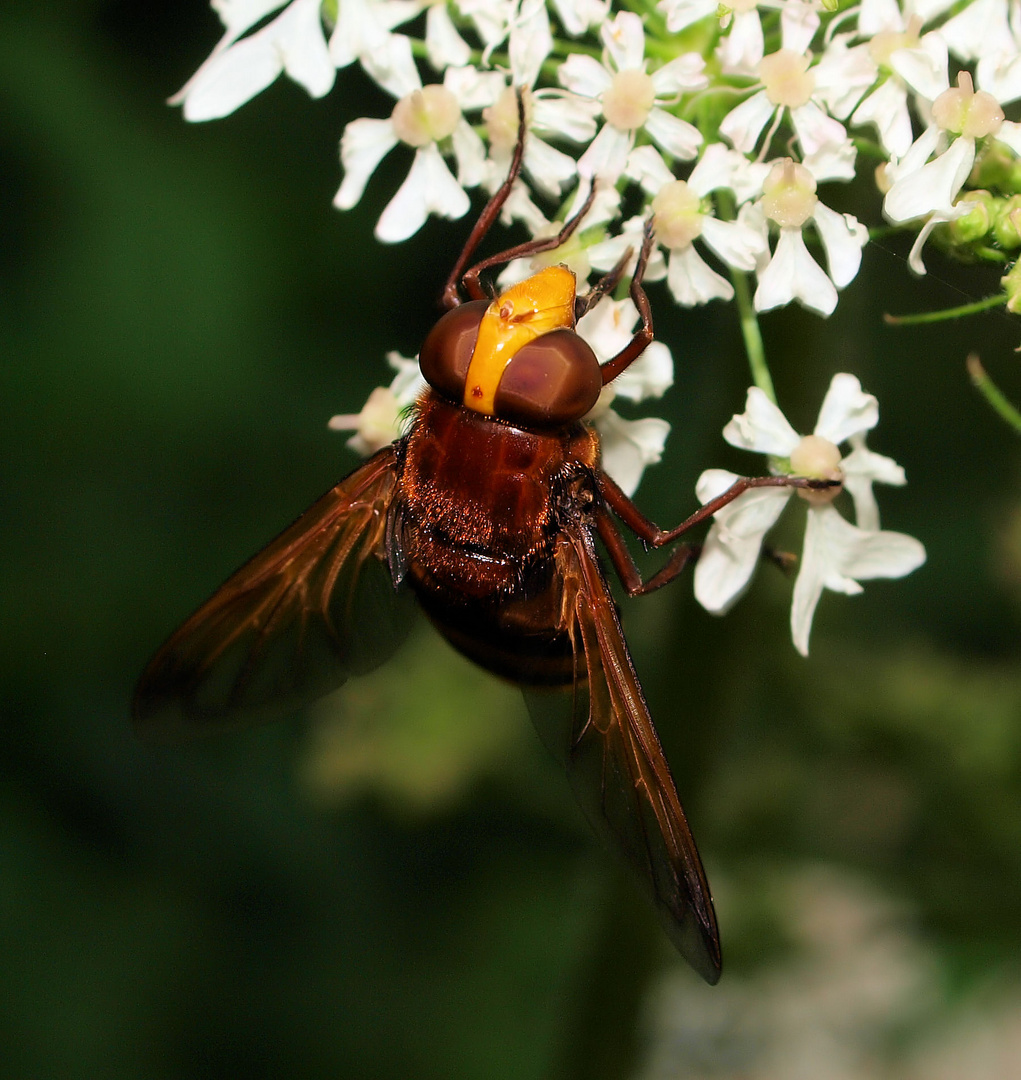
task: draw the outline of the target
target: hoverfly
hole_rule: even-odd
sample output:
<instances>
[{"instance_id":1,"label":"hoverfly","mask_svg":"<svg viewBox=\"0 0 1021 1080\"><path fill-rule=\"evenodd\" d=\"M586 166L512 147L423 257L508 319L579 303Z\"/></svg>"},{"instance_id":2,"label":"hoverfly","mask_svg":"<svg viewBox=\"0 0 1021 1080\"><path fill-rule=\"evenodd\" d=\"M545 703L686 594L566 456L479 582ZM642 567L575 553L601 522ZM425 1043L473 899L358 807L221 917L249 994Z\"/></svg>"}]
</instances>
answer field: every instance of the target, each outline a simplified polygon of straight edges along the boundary
<instances>
[{"instance_id":1,"label":"hoverfly","mask_svg":"<svg viewBox=\"0 0 1021 1080\"><path fill-rule=\"evenodd\" d=\"M526 128L519 101L520 131L509 174L481 213L443 290L444 313L421 346L420 367L430 387L417 402L408 433L367 460L222 585L157 651L138 682L133 704L135 726L144 737L175 738L259 722L311 701L382 662L396 647L410 594L452 645L477 664L524 687L539 733L564 764L587 817L623 852L652 896L667 933L685 958L710 984L718 981L721 965L719 934L708 883L628 651L596 546L597 536L630 597L669 583L697 553L697 547L680 543L656 575L644 582L621 536L618 520L652 548L671 543L751 486L826 486L826 482L784 477L745 478L670 531L655 526L600 467L599 435L583 421L604 386L619 376L653 340L652 316L641 279L655 238L649 222L629 289L642 323L628 346L603 365L574 329L578 319L621 280L629 254L585 295L577 296L574 274L564 266L550 266L492 299L480 285L480 273L492 267L554 249L576 231L592 199L556 235L468 264L502 208L521 169ZM546 717L550 696L529 690L565 687L566 718L552 734Z\"/></svg>"}]
</instances>

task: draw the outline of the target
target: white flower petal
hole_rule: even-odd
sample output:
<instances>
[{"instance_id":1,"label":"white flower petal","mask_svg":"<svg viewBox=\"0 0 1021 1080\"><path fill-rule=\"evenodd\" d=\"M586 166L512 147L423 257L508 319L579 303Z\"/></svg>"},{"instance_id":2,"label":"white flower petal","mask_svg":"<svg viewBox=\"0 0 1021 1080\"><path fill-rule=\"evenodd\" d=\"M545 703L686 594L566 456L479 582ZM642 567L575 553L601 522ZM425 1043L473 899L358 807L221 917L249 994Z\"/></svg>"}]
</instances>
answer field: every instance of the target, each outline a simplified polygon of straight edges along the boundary
<instances>
[{"instance_id":1,"label":"white flower petal","mask_svg":"<svg viewBox=\"0 0 1021 1080\"><path fill-rule=\"evenodd\" d=\"M995 138L1009 147L1017 156L1021 157L1021 124L1009 121L1004 121L996 133Z\"/></svg>"},{"instance_id":2,"label":"white flower petal","mask_svg":"<svg viewBox=\"0 0 1021 1080\"><path fill-rule=\"evenodd\" d=\"M384 210L375 229L375 235L381 242L394 243L407 239L421 228L430 213L452 219L462 217L470 207L470 200L449 170L434 143L417 151L409 175Z\"/></svg>"},{"instance_id":3,"label":"white flower petal","mask_svg":"<svg viewBox=\"0 0 1021 1080\"><path fill-rule=\"evenodd\" d=\"M876 127L881 144L893 158L901 158L906 154L912 143L912 127L907 102L907 93L899 80L891 78L882 83L878 89L862 101L851 118L851 123L856 126L872 124Z\"/></svg>"},{"instance_id":4,"label":"white flower petal","mask_svg":"<svg viewBox=\"0 0 1021 1080\"><path fill-rule=\"evenodd\" d=\"M729 112L719 125L719 132L732 143L735 149L743 153L749 153L754 150L758 138L766 124L774 116L775 108L763 90L758 92Z\"/></svg>"},{"instance_id":5,"label":"white flower petal","mask_svg":"<svg viewBox=\"0 0 1021 1080\"><path fill-rule=\"evenodd\" d=\"M708 79L705 74L705 61L698 52L687 52L675 58L653 72L651 77L657 99L673 98L680 94L706 88L708 84Z\"/></svg>"},{"instance_id":6,"label":"white flower petal","mask_svg":"<svg viewBox=\"0 0 1021 1080\"><path fill-rule=\"evenodd\" d=\"M742 11L734 13L729 33L723 38L717 52L717 56L724 74L752 76L764 53L764 40L760 15L756 7L748 11Z\"/></svg>"},{"instance_id":7,"label":"white flower petal","mask_svg":"<svg viewBox=\"0 0 1021 1080\"><path fill-rule=\"evenodd\" d=\"M827 143L811 154L806 154L800 163L810 172L817 182L832 180L851 181L855 176L855 168L857 149L849 138L840 143Z\"/></svg>"},{"instance_id":8,"label":"white flower petal","mask_svg":"<svg viewBox=\"0 0 1021 1080\"><path fill-rule=\"evenodd\" d=\"M690 307L707 303L714 299L730 300L734 294L733 285L705 263L694 247L690 245L686 248L672 251L669 255L667 281L670 292L681 305Z\"/></svg>"},{"instance_id":9,"label":"white flower petal","mask_svg":"<svg viewBox=\"0 0 1021 1080\"><path fill-rule=\"evenodd\" d=\"M594 422L601 439L601 466L629 497L637 488L646 467L659 461L671 426L663 419L652 417L626 421L610 408Z\"/></svg>"},{"instance_id":10,"label":"white flower petal","mask_svg":"<svg viewBox=\"0 0 1021 1080\"><path fill-rule=\"evenodd\" d=\"M799 434L794 430L776 404L758 387L750 387L747 394L745 412L733 416L724 429L723 436L728 443L736 447L779 457L788 457L801 441Z\"/></svg>"},{"instance_id":11,"label":"white flower petal","mask_svg":"<svg viewBox=\"0 0 1021 1080\"><path fill-rule=\"evenodd\" d=\"M770 164L749 162L745 156L722 143L718 142L706 146L688 178L688 186L701 197L718 188L728 188L734 191L740 204L762 194L762 185L771 168Z\"/></svg>"},{"instance_id":12,"label":"white flower petal","mask_svg":"<svg viewBox=\"0 0 1021 1080\"><path fill-rule=\"evenodd\" d=\"M578 174L586 178L601 178L607 182L607 186L612 186L623 172L634 140L633 133L620 131L605 123L578 162Z\"/></svg>"},{"instance_id":13,"label":"white flower petal","mask_svg":"<svg viewBox=\"0 0 1021 1080\"><path fill-rule=\"evenodd\" d=\"M392 349L386 356L387 362L396 373L389 387L402 409L413 403L428 386L422 374L417 358L407 358Z\"/></svg>"},{"instance_id":14,"label":"white flower petal","mask_svg":"<svg viewBox=\"0 0 1021 1080\"><path fill-rule=\"evenodd\" d=\"M814 4L800 0L789 0L781 6L782 48L802 54L807 51L820 24L820 19Z\"/></svg>"},{"instance_id":15,"label":"white flower petal","mask_svg":"<svg viewBox=\"0 0 1021 1080\"><path fill-rule=\"evenodd\" d=\"M716 14L718 7L718 0L659 0L657 7L665 17L667 29L670 33L675 33L700 20Z\"/></svg>"},{"instance_id":16,"label":"white flower petal","mask_svg":"<svg viewBox=\"0 0 1021 1080\"><path fill-rule=\"evenodd\" d=\"M283 66L281 58L271 39L256 34L209 58L188 83L183 94L183 115L189 122L200 122L225 117L270 85L281 73Z\"/></svg>"},{"instance_id":17,"label":"white flower petal","mask_svg":"<svg viewBox=\"0 0 1021 1080\"><path fill-rule=\"evenodd\" d=\"M726 612L739 598L747 587L758 564L765 534L776 522L790 498L790 488L761 488L746 491L716 514L695 567L694 592L697 600L708 611L719 614ZM703 472L696 486L698 497L703 504L722 494L739 478L735 474L715 469Z\"/></svg>"},{"instance_id":18,"label":"white flower petal","mask_svg":"<svg viewBox=\"0 0 1021 1080\"><path fill-rule=\"evenodd\" d=\"M617 395L635 402L639 402L652 398L660 398L674 383L674 369L672 355L669 347L663 342L654 341L644 351L612 384Z\"/></svg>"},{"instance_id":19,"label":"white flower petal","mask_svg":"<svg viewBox=\"0 0 1021 1080\"><path fill-rule=\"evenodd\" d=\"M825 113L813 100L805 104L791 109L791 119L801 146L806 156L816 155L822 148L830 146L836 147L850 142L846 130L841 122Z\"/></svg>"},{"instance_id":20,"label":"white flower petal","mask_svg":"<svg viewBox=\"0 0 1021 1080\"><path fill-rule=\"evenodd\" d=\"M754 302L756 311L767 311L797 299L805 306L823 315L829 315L836 306L837 294L833 283L809 253L800 230L782 227L773 256L768 265L760 272Z\"/></svg>"},{"instance_id":21,"label":"white flower petal","mask_svg":"<svg viewBox=\"0 0 1021 1080\"><path fill-rule=\"evenodd\" d=\"M434 5L428 8L426 18L426 46L429 62L439 72L449 66L458 67L467 64L471 56L471 49L458 32L445 5Z\"/></svg>"},{"instance_id":22,"label":"white flower petal","mask_svg":"<svg viewBox=\"0 0 1021 1080\"><path fill-rule=\"evenodd\" d=\"M574 93L589 98L598 98L610 87L612 80L610 73L593 57L578 53L571 53L558 69L558 78L562 86Z\"/></svg>"},{"instance_id":23,"label":"white flower petal","mask_svg":"<svg viewBox=\"0 0 1021 1080\"><path fill-rule=\"evenodd\" d=\"M696 127L659 108L652 108L645 125L645 130L656 143L668 153L682 160L690 160L696 157L703 138Z\"/></svg>"},{"instance_id":24,"label":"white flower petal","mask_svg":"<svg viewBox=\"0 0 1021 1080\"><path fill-rule=\"evenodd\" d=\"M863 0L858 17L858 28L859 34L870 38L879 32L888 30L897 32L904 31L904 20L897 0Z\"/></svg>"},{"instance_id":25,"label":"white flower petal","mask_svg":"<svg viewBox=\"0 0 1021 1080\"><path fill-rule=\"evenodd\" d=\"M912 536L888 531L866 531L848 523L831 505L809 508L804 550L799 574L795 585L791 615L792 634L795 646L802 655L808 655L808 642L814 611L824 588L852 595L863 591L857 579L898 578L910 573L925 561L924 546Z\"/></svg>"},{"instance_id":26,"label":"white flower petal","mask_svg":"<svg viewBox=\"0 0 1021 1080\"><path fill-rule=\"evenodd\" d=\"M675 178L659 151L648 143L632 150L629 155L625 169L625 175L639 184L649 194L654 196L666 183L672 182Z\"/></svg>"},{"instance_id":27,"label":"white flower petal","mask_svg":"<svg viewBox=\"0 0 1021 1080\"><path fill-rule=\"evenodd\" d=\"M577 174L577 164L573 158L548 144L531 132L525 144L524 166L538 190L555 197L560 195L564 188Z\"/></svg>"},{"instance_id":28,"label":"white flower petal","mask_svg":"<svg viewBox=\"0 0 1021 1080\"><path fill-rule=\"evenodd\" d=\"M920 97L930 102L949 87L947 44L941 33L933 31L923 36L917 48L898 49L891 54L889 62L891 67L908 85Z\"/></svg>"},{"instance_id":29,"label":"white flower petal","mask_svg":"<svg viewBox=\"0 0 1021 1080\"><path fill-rule=\"evenodd\" d=\"M293 80L303 86L312 97L319 98L328 93L334 84L336 69L330 56L321 21L321 0L296 0L278 19L277 47L282 55L285 73Z\"/></svg>"},{"instance_id":30,"label":"white flower petal","mask_svg":"<svg viewBox=\"0 0 1021 1080\"><path fill-rule=\"evenodd\" d=\"M938 211L951 210L955 197L971 171L975 155L975 140L961 136L954 141L946 152L916 171L900 176L887 193L883 205L884 213L894 223L904 222Z\"/></svg>"},{"instance_id":31,"label":"white flower petal","mask_svg":"<svg viewBox=\"0 0 1021 1080\"><path fill-rule=\"evenodd\" d=\"M820 202L816 204L813 219L826 252L830 277L838 288L843 288L854 279L860 267L863 247L868 241L868 230L851 215L838 213Z\"/></svg>"},{"instance_id":32,"label":"white flower petal","mask_svg":"<svg viewBox=\"0 0 1021 1080\"><path fill-rule=\"evenodd\" d=\"M533 86L539 74L542 64L553 48L553 39L550 28L548 11L544 0L524 0L510 30L508 48L512 83L516 86Z\"/></svg>"},{"instance_id":33,"label":"white flower petal","mask_svg":"<svg viewBox=\"0 0 1021 1080\"><path fill-rule=\"evenodd\" d=\"M703 217L702 238L709 247L728 265L747 272L756 268L758 258L767 250L766 243L760 232L738 221L725 221L712 217Z\"/></svg>"},{"instance_id":34,"label":"white flower petal","mask_svg":"<svg viewBox=\"0 0 1021 1080\"><path fill-rule=\"evenodd\" d=\"M599 114L598 102L562 90L550 89L536 92L533 96L533 129L540 134L558 136L579 144L586 144L596 135L596 118Z\"/></svg>"},{"instance_id":35,"label":"white flower petal","mask_svg":"<svg viewBox=\"0 0 1021 1080\"><path fill-rule=\"evenodd\" d=\"M364 70L379 86L398 99L422 87L421 78L412 54L410 39L406 35L389 34L377 45L361 54L359 58Z\"/></svg>"},{"instance_id":36,"label":"white flower petal","mask_svg":"<svg viewBox=\"0 0 1021 1080\"><path fill-rule=\"evenodd\" d=\"M183 101L185 118L193 122L219 118L228 115L268 86L283 72L301 85L314 97L321 97L331 89L335 76L335 67L329 55L321 21L319 0L295 0L276 19L252 35L222 49L224 40L173 101ZM249 12L264 11L267 5L260 5ZM247 22L247 16L239 20L241 24Z\"/></svg>"},{"instance_id":37,"label":"white flower petal","mask_svg":"<svg viewBox=\"0 0 1021 1080\"><path fill-rule=\"evenodd\" d=\"M342 183L333 201L338 209L351 209L360 199L368 181L382 159L398 142L391 121L369 118L360 118L347 123L341 140L340 153L344 174Z\"/></svg>"},{"instance_id":38,"label":"white flower petal","mask_svg":"<svg viewBox=\"0 0 1021 1080\"><path fill-rule=\"evenodd\" d=\"M337 20L329 42L330 56L337 68L342 68L383 47L393 28L417 16L421 10L420 5L412 0L345 0L338 5Z\"/></svg>"},{"instance_id":39,"label":"white flower petal","mask_svg":"<svg viewBox=\"0 0 1021 1080\"><path fill-rule=\"evenodd\" d=\"M487 167L485 145L469 123L462 117L451 136L451 143L457 164L457 180L462 187L467 188L478 186L486 179Z\"/></svg>"},{"instance_id":40,"label":"white flower petal","mask_svg":"<svg viewBox=\"0 0 1021 1080\"><path fill-rule=\"evenodd\" d=\"M600 23L607 17L611 0L553 0L558 15L564 27L571 36L578 36L584 33L590 25ZM483 3L492 3L492 0L482 0Z\"/></svg>"},{"instance_id":41,"label":"white flower petal","mask_svg":"<svg viewBox=\"0 0 1021 1080\"><path fill-rule=\"evenodd\" d=\"M844 486L852 497L855 507L856 522L859 528L876 531L880 528L878 508L872 488L873 483L880 482L901 486L907 482L903 468L890 458L874 453L867 448L862 434L850 438L854 450L841 461L841 468L845 475Z\"/></svg>"},{"instance_id":42,"label":"white flower petal","mask_svg":"<svg viewBox=\"0 0 1021 1080\"><path fill-rule=\"evenodd\" d=\"M1021 53L1017 52L1012 37L1010 51L979 57L976 67L976 85L981 89L993 95L1001 105L1010 103L1021 97Z\"/></svg>"},{"instance_id":43,"label":"white flower petal","mask_svg":"<svg viewBox=\"0 0 1021 1080\"><path fill-rule=\"evenodd\" d=\"M490 52L506 38L509 28L509 21L513 16L516 5L505 0L458 0L457 5L462 15L472 20L479 35L485 45L483 61L488 63Z\"/></svg>"},{"instance_id":44,"label":"white flower petal","mask_svg":"<svg viewBox=\"0 0 1021 1080\"><path fill-rule=\"evenodd\" d=\"M962 60L974 60L988 53L992 47L1001 47L1012 40L1011 30L1008 21L1008 5L1002 0L974 0L957 14L948 20L939 31L955 56Z\"/></svg>"},{"instance_id":45,"label":"white flower petal","mask_svg":"<svg viewBox=\"0 0 1021 1080\"><path fill-rule=\"evenodd\" d=\"M863 392L859 381L854 375L839 372L832 379L821 407L814 434L838 445L854 435L863 433L873 428L878 422L878 402L874 396Z\"/></svg>"},{"instance_id":46,"label":"white flower petal","mask_svg":"<svg viewBox=\"0 0 1021 1080\"><path fill-rule=\"evenodd\" d=\"M863 44L848 48L845 40L841 35L831 41L819 63L812 70L815 82L814 98L823 103L830 114L844 121L853 111L865 92L873 86L878 76L878 69L870 54L868 44Z\"/></svg>"},{"instance_id":47,"label":"white flower petal","mask_svg":"<svg viewBox=\"0 0 1021 1080\"><path fill-rule=\"evenodd\" d=\"M286 0L213 0L212 6L224 25L228 34L235 40L273 11L283 6Z\"/></svg>"},{"instance_id":48,"label":"white flower petal","mask_svg":"<svg viewBox=\"0 0 1021 1080\"><path fill-rule=\"evenodd\" d=\"M631 11L620 11L612 22L604 23L600 29L600 36L606 50L614 66L617 71L640 69L643 64L645 48L644 28L640 16Z\"/></svg>"}]
</instances>

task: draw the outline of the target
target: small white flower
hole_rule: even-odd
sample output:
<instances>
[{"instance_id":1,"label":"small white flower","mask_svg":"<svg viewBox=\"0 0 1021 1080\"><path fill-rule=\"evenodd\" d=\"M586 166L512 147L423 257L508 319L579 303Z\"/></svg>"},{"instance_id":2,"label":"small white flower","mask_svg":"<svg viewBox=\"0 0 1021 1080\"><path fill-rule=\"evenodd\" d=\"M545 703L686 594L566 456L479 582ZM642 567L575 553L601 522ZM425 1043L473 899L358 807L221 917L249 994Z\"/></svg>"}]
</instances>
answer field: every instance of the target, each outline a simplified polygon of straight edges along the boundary
<instances>
[{"instance_id":1,"label":"small white flower","mask_svg":"<svg viewBox=\"0 0 1021 1080\"><path fill-rule=\"evenodd\" d=\"M463 216L471 205L464 188L480 184L485 176L485 157L483 145L462 114L460 100L451 87L464 69L448 69L444 83L423 86L412 56L409 38L392 34L377 52L362 62L374 69L374 78L398 99L389 120L359 118L347 124L341 142L341 161L346 174L333 202L339 209L349 209L358 203L368 181L384 156L401 141L416 150L410 173L381 215L374 234L382 242L398 242L412 236L424 223L430 213L453 219ZM442 143L451 147L458 164L458 179L451 174L438 147Z\"/></svg>"},{"instance_id":2,"label":"small white flower","mask_svg":"<svg viewBox=\"0 0 1021 1080\"><path fill-rule=\"evenodd\" d=\"M643 129L657 145L673 157L688 161L695 157L702 139L697 129L658 106L677 99L682 92L707 87L702 57L695 53L683 54L649 74L646 70L644 29L639 15L624 11L600 28L604 48L604 64L582 53L572 53L559 69L559 78L563 86L580 96L598 102L606 121L578 163L579 174L588 178L599 176L614 183L624 171L638 131Z\"/></svg>"},{"instance_id":3,"label":"small white flower","mask_svg":"<svg viewBox=\"0 0 1021 1080\"><path fill-rule=\"evenodd\" d=\"M763 88L737 106L723 118L718 130L739 151L746 154L754 151L767 124L772 120L773 124L763 141L763 151L767 150L776 126L785 112L789 111L790 119L803 155L807 157L817 154L825 147L845 147L850 141L843 123L826 113L824 89L817 86L811 55L803 50L788 47L786 37L784 47L762 58L755 67ZM853 156L853 146L843 150L844 156Z\"/></svg>"},{"instance_id":4,"label":"small white flower","mask_svg":"<svg viewBox=\"0 0 1021 1080\"><path fill-rule=\"evenodd\" d=\"M240 36L267 14L281 6L279 0L217 4L226 27L226 32L210 56L183 88L171 100L171 104L183 104L184 117L192 122L223 118L270 85L283 72L300 84L315 98L325 96L334 84L335 66L330 56L321 21L321 0L293 0L279 16L259 30L245 37Z\"/></svg>"},{"instance_id":5,"label":"small white flower","mask_svg":"<svg viewBox=\"0 0 1021 1080\"><path fill-rule=\"evenodd\" d=\"M769 455L788 474L842 481L853 496L859 525L848 523L831 504L840 489L798 490L808 505L805 543L792 601L791 628L795 647L806 656L814 612L824 588L852 595L862 591L860 580L903 577L925 562L925 548L912 536L880 529L871 486L874 481L903 484L905 474L895 462L864 448L864 434L878 423L878 404L873 396L864 394L856 377L838 373L830 383L813 435L800 437L773 402L758 388L749 389L745 413L733 417L724 430L724 437L731 445ZM695 569L695 598L714 614L727 611L747 587L759 560L764 537L789 501L793 488L760 488L747 491L716 514ZM723 470L708 470L701 475L695 489L703 504L723 493L738 477ZM838 445L850 441L853 451L842 459Z\"/></svg>"},{"instance_id":6,"label":"small white flower","mask_svg":"<svg viewBox=\"0 0 1021 1080\"><path fill-rule=\"evenodd\" d=\"M915 273L926 273L920 258L922 246L935 224L954 220L971 209L968 200L955 201L970 173L975 160L977 141L991 137L1002 141L1016 153L1021 152L1021 125L1005 120L1002 108L993 96L985 91L975 91L968 71L960 71L957 88L946 86L932 103L932 121L900 161L887 166L887 175L894 180L884 199L883 210L888 219L896 223L922 218L928 218L918 235L908 262Z\"/></svg>"},{"instance_id":7,"label":"small white flower","mask_svg":"<svg viewBox=\"0 0 1021 1080\"><path fill-rule=\"evenodd\" d=\"M771 257L760 265L754 303L756 310L767 311L795 300L822 315L829 315L837 305L837 288L844 288L856 275L861 263L861 251L868 238L868 231L851 215L837 213L821 203L815 193L815 179L807 168L787 158L774 164L763 185L763 198L755 205L741 208L740 219L767 234L767 219L779 227L779 236ZM828 276L808 251L802 230L809 221L813 223L826 253L829 271Z\"/></svg>"},{"instance_id":8,"label":"small white flower","mask_svg":"<svg viewBox=\"0 0 1021 1080\"><path fill-rule=\"evenodd\" d=\"M397 373L388 387L375 387L359 414L339 414L329 418L328 427L335 431L354 431L355 435L348 440L347 445L358 454L368 457L403 435L402 424L408 409L418 398L427 385L421 374L417 360L403 357L394 350L387 354L387 362Z\"/></svg>"}]
</instances>

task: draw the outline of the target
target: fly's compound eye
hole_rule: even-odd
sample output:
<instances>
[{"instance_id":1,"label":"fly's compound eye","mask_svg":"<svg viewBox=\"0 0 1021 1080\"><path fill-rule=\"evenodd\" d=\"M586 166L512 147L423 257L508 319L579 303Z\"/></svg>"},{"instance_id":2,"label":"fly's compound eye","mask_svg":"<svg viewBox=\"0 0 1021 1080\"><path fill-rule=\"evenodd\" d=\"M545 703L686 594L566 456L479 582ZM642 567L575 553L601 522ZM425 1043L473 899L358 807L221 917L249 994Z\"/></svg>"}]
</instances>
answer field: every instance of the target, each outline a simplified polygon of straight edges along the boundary
<instances>
[{"instance_id":1,"label":"fly's compound eye","mask_svg":"<svg viewBox=\"0 0 1021 1080\"><path fill-rule=\"evenodd\" d=\"M489 305L487 300L465 302L445 313L430 331L420 351L419 362L422 375L431 386L452 401L460 402L464 394L467 370L472 357L481 320Z\"/></svg>"},{"instance_id":2,"label":"fly's compound eye","mask_svg":"<svg viewBox=\"0 0 1021 1080\"><path fill-rule=\"evenodd\" d=\"M558 329L543 335L518 349L504 370L494 398L495 414L499 418L529 426L561 426L581 419L594 406L602 388L602 379L599 362L590 346L571 329Z\"/></svg>"}]
</instances>

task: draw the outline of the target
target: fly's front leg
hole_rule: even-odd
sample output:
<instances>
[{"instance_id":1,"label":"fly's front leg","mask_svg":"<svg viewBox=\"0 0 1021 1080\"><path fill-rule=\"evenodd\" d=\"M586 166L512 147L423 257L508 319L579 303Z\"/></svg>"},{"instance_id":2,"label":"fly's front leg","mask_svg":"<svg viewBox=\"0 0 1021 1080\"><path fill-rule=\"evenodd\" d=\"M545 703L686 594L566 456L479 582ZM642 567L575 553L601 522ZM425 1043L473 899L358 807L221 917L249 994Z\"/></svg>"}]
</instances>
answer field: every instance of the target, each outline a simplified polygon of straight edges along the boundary
<instances>
[{"instance_id":1,"label":"fly's front leg","mask_svg":"<svg viewBox=\"0 0 1021 1080\"><path fill-rule=\"evenodd\" d=\"M633 596L651 592L673 580L688 564L696 560L701 551L701 544L680 544L662 568L648 582L644 581L609 511L614 513L644 544L656 548L664 546L705 521L746 491L757 488L781 487L819 490L837 486L839 481L811 479L793 476L744 477L737 480L721 495L708 502L673 529L663 530L649 519L607 474L598 472L597 485L604 504L597 510L596 521L597 531L628 594Z\"/></svg>"}]
</instances>

